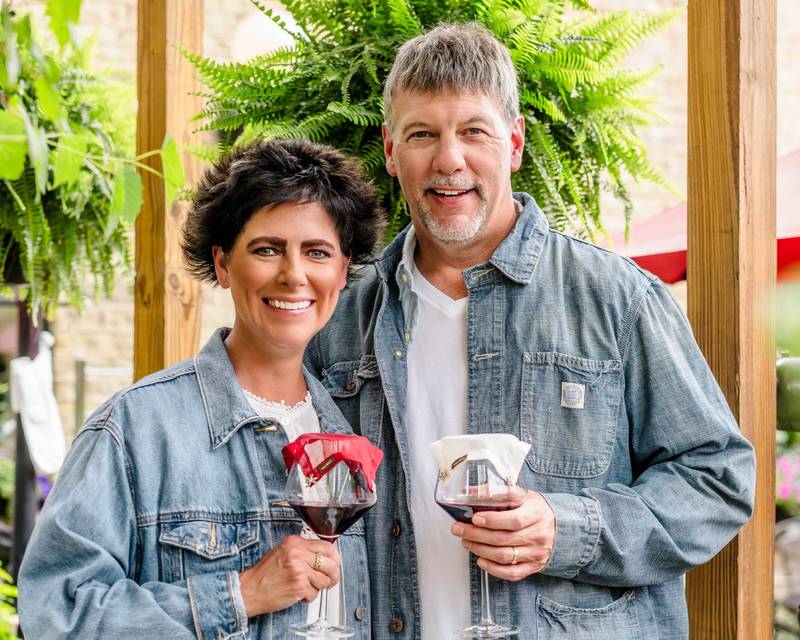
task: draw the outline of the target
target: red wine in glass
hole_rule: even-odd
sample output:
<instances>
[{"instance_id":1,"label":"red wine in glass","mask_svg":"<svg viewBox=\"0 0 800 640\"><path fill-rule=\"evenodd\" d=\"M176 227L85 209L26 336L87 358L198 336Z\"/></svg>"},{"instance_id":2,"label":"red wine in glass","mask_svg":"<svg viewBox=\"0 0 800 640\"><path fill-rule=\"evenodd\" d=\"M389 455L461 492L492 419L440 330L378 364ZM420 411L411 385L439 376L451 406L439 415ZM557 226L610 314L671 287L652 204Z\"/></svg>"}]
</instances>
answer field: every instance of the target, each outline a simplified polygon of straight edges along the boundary
<instances>
[{"instance_id":1,"label":"red wine in glass","mask_svg":"<svg viewBox=\"0 0 800 640\"><path fill-rule=\"evenodd\" d=\"M333 542L363 516L364 512L373 506L372 504L358 504L342 506L322 503L318 504L307 502L292 502L288 502L301 518L318 537L329 542Z\"/></svg>"},{"instance_id":2,"label":"red wine in glass","mask_svg":"<svg viewBox=\"0 0 800 640\"><path fill-rule=\"evenodd\" d=\"M436 501L438 505L446 511L453 519L463 523L471 524L472 518L476 512L494 511L494 512L511 510L520 505L505 501L497 503L464 502L454 501L450 502ZM462 496L465 500L469 500L469 496Z\"/></svg>"}]
</instances>

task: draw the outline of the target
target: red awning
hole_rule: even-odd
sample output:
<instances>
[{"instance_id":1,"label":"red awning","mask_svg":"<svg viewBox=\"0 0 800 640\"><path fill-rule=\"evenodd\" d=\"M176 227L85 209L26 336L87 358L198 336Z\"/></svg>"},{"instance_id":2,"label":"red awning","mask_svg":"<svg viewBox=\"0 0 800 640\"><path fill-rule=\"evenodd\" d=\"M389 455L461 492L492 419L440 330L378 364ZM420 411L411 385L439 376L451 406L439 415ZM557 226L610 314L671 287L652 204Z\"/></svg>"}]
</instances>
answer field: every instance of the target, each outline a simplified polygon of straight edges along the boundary
<instances>
[{"instance_id":1,"label":"red awning","mask_svg":"<svg viewBox=\"0 0 800 640\"><path fill-rule=\"evenodd\" d=\"M636 222L631 226L629 243L625 245L623 232L612 239L614 250L633 259L638 264L669 284L686 279L687 213L687 206L685 202L650 218ZM800 148L777 161L777 263L779 274L788 277L790 273L797 273L800 261Z\"/></svg>"}]
</instances>

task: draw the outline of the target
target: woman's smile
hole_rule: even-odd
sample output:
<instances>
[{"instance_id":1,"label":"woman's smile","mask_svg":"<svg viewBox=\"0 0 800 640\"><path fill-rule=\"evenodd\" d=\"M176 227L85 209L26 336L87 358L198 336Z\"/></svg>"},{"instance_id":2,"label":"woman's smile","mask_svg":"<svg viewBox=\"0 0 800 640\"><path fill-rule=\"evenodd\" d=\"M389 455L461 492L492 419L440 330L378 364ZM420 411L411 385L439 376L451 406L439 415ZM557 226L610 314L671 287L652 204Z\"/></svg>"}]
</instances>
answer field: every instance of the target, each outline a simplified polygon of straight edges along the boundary
<instances>
[{"instance_id":1,"label":"woman's smile","mask_svg":"<svg viewBox=\"0 0 800 640\"><path fill-rule=\"evenodd\" d=\"M293 314L302 314L309 310L314 303L314 300L305 299L303 300L295 300L272 297L266 297L261 300L269 306L277 311Z\"/></svg>"}]
</instances>

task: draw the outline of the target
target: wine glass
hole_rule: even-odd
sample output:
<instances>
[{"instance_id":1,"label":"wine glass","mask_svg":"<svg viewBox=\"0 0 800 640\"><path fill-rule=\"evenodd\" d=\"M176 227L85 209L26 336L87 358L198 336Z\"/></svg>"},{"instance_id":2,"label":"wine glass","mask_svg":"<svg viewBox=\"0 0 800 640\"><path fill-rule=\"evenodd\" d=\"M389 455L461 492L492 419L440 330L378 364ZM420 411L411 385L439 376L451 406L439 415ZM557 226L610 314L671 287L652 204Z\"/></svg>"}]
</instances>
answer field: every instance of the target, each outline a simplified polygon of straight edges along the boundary
<instances>
[{"instance_id":1,"label":"wine glass","mask_svg":"<svg viewBox=\"0 0 800 640\"><path fill-rule=\"evenodd\" d=\"M486 511L504 511L516 508L521 505L526 493L515 479L502 477L488 459L462 459L456 461L448 474L439 473L435 491L435 500L451 517L460 522L470 524L475 513ZM492 620L488 573L481 568L481 614L479 623L468 627L456 633L463 638L498 638L520 634L519 627L501 625Z\"/></svg>"},{"instance_id":2,"label":"wine glass","mask_svg":"<svg viewBox=\"0 0 800 640\"><path fill-rule=\"evenodd\" d=\"M311 530L321 539L337 544L338 538L376 502L376 491L370 489L366 478L361 470L354 471L344 462L339 462L319 478L312 471L306 476L300 464L293 464L286 483L287 501ZM354 635L354 628L344 625L335 625L327 620L327 588L320 591L320 612L316 621L307 624L290 626L290 630L296 635L307 637L344 638Z\"/></svg>"}]
</instances>

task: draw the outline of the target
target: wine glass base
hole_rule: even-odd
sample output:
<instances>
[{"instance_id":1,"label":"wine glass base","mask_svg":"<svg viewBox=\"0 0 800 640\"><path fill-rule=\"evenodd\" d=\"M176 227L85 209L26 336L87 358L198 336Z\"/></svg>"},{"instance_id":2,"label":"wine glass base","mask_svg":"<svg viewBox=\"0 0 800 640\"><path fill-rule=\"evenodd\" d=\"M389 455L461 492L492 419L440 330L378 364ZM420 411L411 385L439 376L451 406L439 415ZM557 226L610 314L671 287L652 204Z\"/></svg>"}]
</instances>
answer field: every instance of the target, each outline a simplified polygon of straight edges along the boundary
<instances>
[{"instance_id":1,"label":"wine glass base","mask_svg":"<svg viewBox=\"0 0 800 640\"><path fill-rule=\"evenodd\" d=\"M352 637L355 633L354 629L347 626L331 625L318 621L313 623L302 625L294 625L289 628L291 633L298 636L310 638L332 638L347 638Z\"/></svg>"},{"instance_id":2,"label":"wine glass base","mask_svg":"<svg viewBox=\"0 0 800 640\"><path fill-rule=\"evenodd\" d=\"M458 637L465 638L492 639L518 635L520 631L519 627L501 625L493 623L488 624L481 624L470 626L457 633Z\"/></svg>"}]
</instances>

